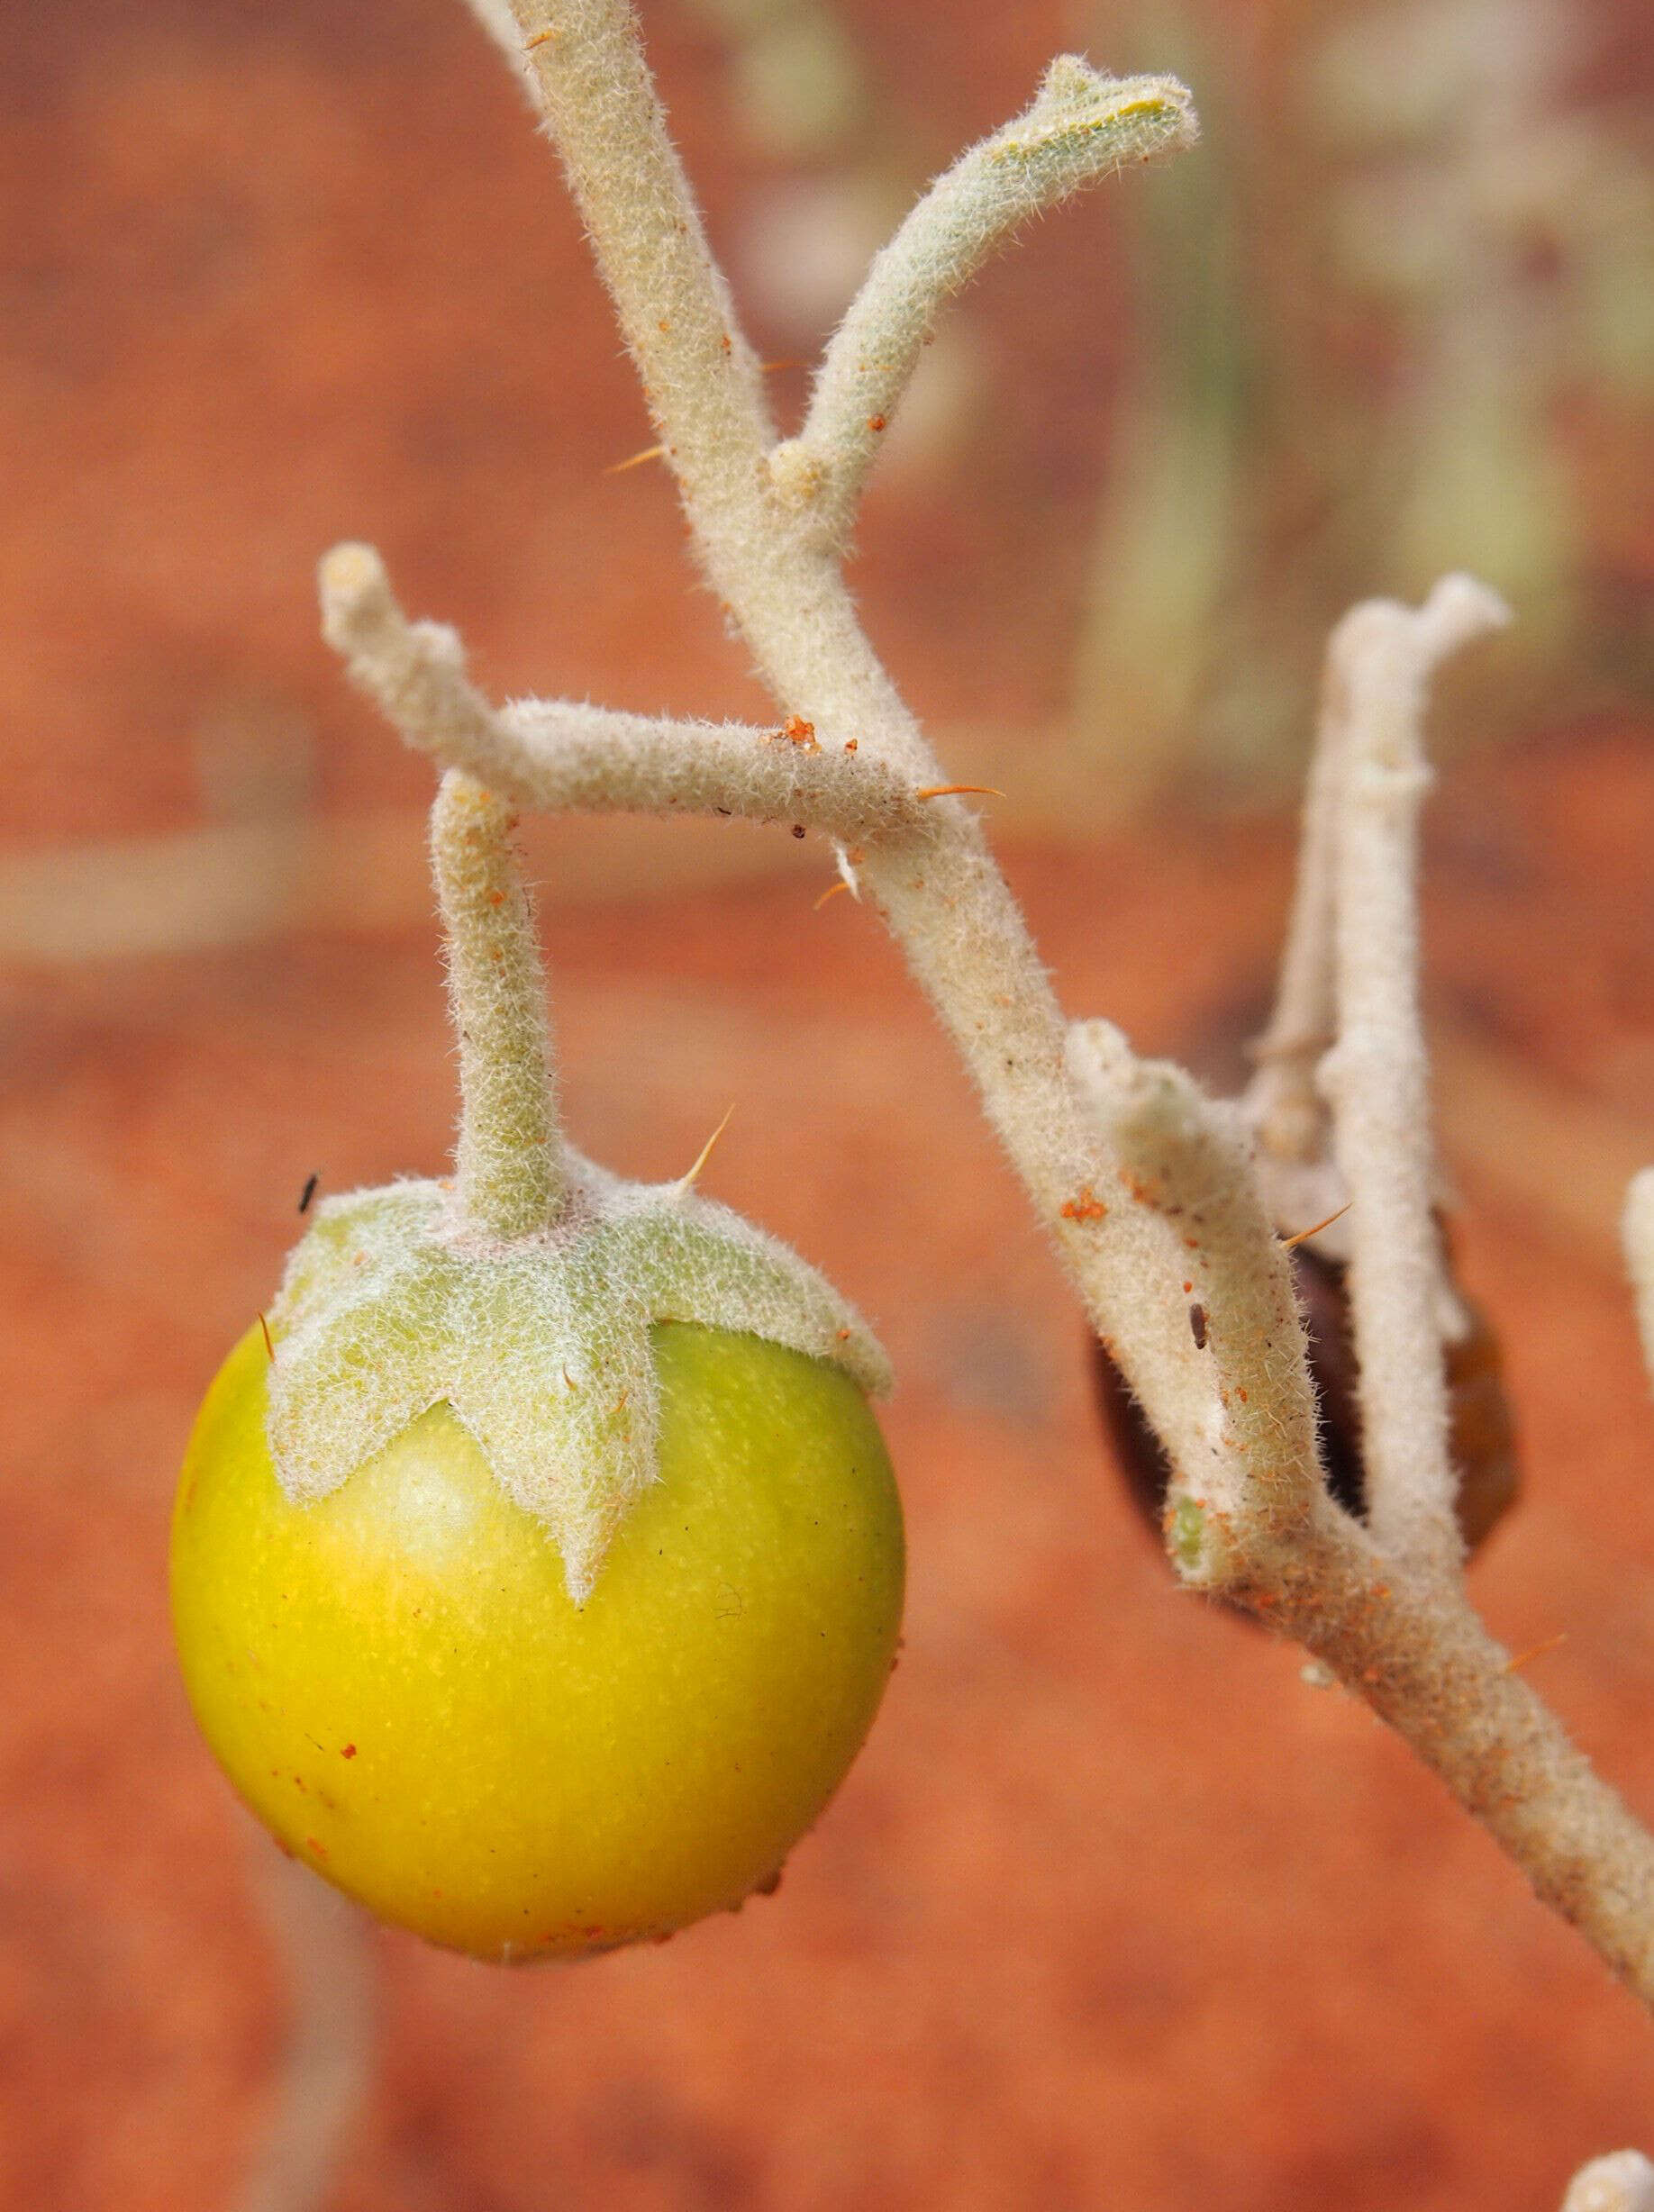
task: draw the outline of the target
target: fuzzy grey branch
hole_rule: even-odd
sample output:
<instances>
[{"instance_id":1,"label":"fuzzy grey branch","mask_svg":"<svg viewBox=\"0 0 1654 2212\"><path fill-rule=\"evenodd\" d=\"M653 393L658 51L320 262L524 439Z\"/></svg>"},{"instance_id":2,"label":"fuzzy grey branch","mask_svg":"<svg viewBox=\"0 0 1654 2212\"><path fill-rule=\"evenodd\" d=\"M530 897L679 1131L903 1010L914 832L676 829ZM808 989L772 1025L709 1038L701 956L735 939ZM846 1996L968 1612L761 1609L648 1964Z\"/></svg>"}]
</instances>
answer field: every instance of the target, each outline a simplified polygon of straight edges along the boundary
<instances>
[{"instance_id":1,"label":"fuzzy grey branch","mask_svg":"<svg viewBox=\"0 0 1654 2212\"><path fill-rule=\"evenodd\" d=\"M1654 2008L1654 1839L1582 1753L1478 1618L1456 1579L1406 1573L1389 1560L1365 1529L1341 1515L1308 1530L1286 1567L1245 1596L1255 1609L1304 1645L1402 1736L1522 1868L1538 1897L1576 1927L1646 2006Z\"/></svg>"},{"instance_id":2,"label":"fuzzy grey branch","mask_svg":"<svg viewBox=\"0 0 1654 2212\"><path fill-rule=\"evenodd\" d=\"M1321 1064L1318 1080L1332 1108L1335 1159L1350 1197L1350 1302L1358 1363L1369 1528L1395 1564L1452 1573L1462 1562L1462 1542L1453 1511L1456 1480L1448 1447L1449 1413L1441 1343L1442 1276L1427 1056L1418 999L1417 815L1429 779L1420 737L1429 675L1446 656L1509 620L1497 595L1467 576L1441 581L1420 611L1377 601L1354 609L1335 631L1330 656L1342 729L1336 811L1338 1040Z\"/></svg>"},{"instance_id":3,"label":"fuzzy grey branch","mask_svg":"<svg viewBox=\"0 0 1654 2212\"><path fill-rule=\"evenodd\" d=\"M850 845L930 835L935 816L901 778L847 740L823 747L809 726L795 721L769 727L659 720L568 702L524 701L496 709L469 683L458 635L443 624L409 622L393 595L379 557L368 547L345 544L324 558L320 576L324 634L409 745L489 784L515 803L550 811L696 812L806 826Z\"/></svg>"},{"instance_id":4,"label":"fuzzy grey branch","mask_svg":"<svg viewBox=\"0 0 1654 2212\"><path fill-rule=\"evenodd\" d=\"M740 327L727 284L708 249L702 220L669 135L628 0L509 0L521 43L649 403L697 537L717 539L721 519L750 511L773 435L758 359Z\"/></svg>"},{"instance_id":5,"label":"fuzzy grey branch","mask_svg":"<svg viewBox=\"0 0 1654 2212\"><path fill-rule=\"evenodd\" d=\"M443 776L432 813L431 850L446 942L450 1005L459 1049L462 1108L455 1161L459 1207L477 1234L502 1244L533 1236L550 1227L564 1203L565 1175L551 1068L544 976L528 898L511 841L514 820L506 802L462 770L450 769Z\"/></svg>"},{"instance_id":6,"label":"fuzzy grey branch","mask_svg":"<svg viewBox=\"0 0 1654 2212\"><path fill-rule=\"evenodd\" d=\"M1654 1844L1577 1751L1482 1627L1452 1580L1387 1556L1365 1528L1322 1506L1304 1478L1297 1345L1277 1376L1272 1241L1262 1211L1242 1228L1233 1157L1208 1187L1188 1158L1168 1166L1180 1140L1209 1165L1208 1129L1173 1085L1132 1128L1129 1111L1101 1122L1167 1165L1166 1190L1134 1188L1065 1064L1066 1024L1024 923L969 811L945 798L926 811L927 837L895 836L869 847L861 875L980 1089L985 1109L1064 1256L1089 1315L1157 1425L1178 1421L1174 1388L1153 1365L1167 1315L1143 1310L1141 1256L1177 1206L1223 1192L1231 1226L1213 1281L1233 1277L1240 1242L1254 1236L1266 1333L1231 1327L1224 1338L1225 1378L1281 1416L1250 1470L1256 1482L1278 1482L1289 1509L1259 1543L1249 1500L1224 1585L1301 1640L1397 1730L1523 1866L1540 1894L1578 1926L1648 2002L1654 2001ZM809 721L829 756L850 741L914 787L941 780L922 737L868 642L845 589L833 541L766 468L770 441L750 354L739 340L623 0L511 0L575 191L632 346L706 568L784 712ZM1397 697L1411 697L1465 612L1460 586L1410 621L1418 677L1374 695L1385 711L1360 724L1374 745L1352 840L1407 858L1402 924L1385 943L1411 946L1409 767L1384 753ZM1362 990L1382 982L1391 1011L1417 1025L1410 977L1363 971L1353 949L1339 964L1352 1070L1368 1044ZM432 675L429 664L391 681L405 700ZM1068 159L1058 136L1034 159ZM1407 833L1384 836L1386 805ZM1418 1181L1413 1162L1402 1180L1406 1204Z\"/></svg>"},{"instance_id":7,"label":"fuzzy grey branch","mask_svg":"<svg viewBox=\"0 0 1654 2212\"><path fill-rule=\"evenodd\" d=\"M538 805L550 810L692 811L814 828L842 844L862 845L930 835L926 806L902 779L874 759L862 763L844 742L822 747L811 726L793 718L772 727L656 720L574 703L525 701L500 710L501 762Z\"/></svg>"},{"instance_id":8,"label":"fuzzy grey branch","mask_svg":"<svg viewBox=\"0 0 1654 2212\"><path fill-rule=\"evenodd\" d=\"M1187 1073L1169 1063L1138 1061L1112 1024L1089 1020L1069 1030L1068 1069L1091 1120L1121 1161L1121 1178L1139 1202L1123 1234L1134 1235L1140 1302L1159 1325L1140 1350L1132 1382L1150 1405L1174 1468L1168 1548L1184 1580L1208 1589L1275 1582L1292 1550L1316 1518L1337 1513L1319 1475L1314 1402L1288 1258L1263 1210L1240 1111L1209 1101Z\"/></svg>"},{"instance_id":9,"label":"fuzzy grey branch","mask_svg":"<svg viewBox=\"0 0 1654 2212\"><path fill-rule=\"evenodd\" d=\"M880 254L823 356L802 433L770 456L771 476L789 504L811 508L815 526L835 543L842 540L868 470L941 307L1019 226L1120 168L1187 147L1198 133L1191 96L1182 84L1163 76L1118 79L1095 71L1079 56L1060 56L1050 65L1035 99L1022 114L968 150L932 186Z\"/></svg>"},{"instance_id":10,"label":"fuzzy grey branch","mask_svg":"<svg viewBox=\"0 0 1654 2212\"><path fill-rule=\"evenodd\" d=\"M1344 758L1344 683L1329 652L1304 803L1297 875L1280 963L1276 1001L1268 1026L1252 1047L1259 1069L1247 1093L1247 1106L1265 1157L1286 1170L1315 1167L1325 1159L1330 1141L1329 1115L1314 1078L1317 1066L1336 1036L1335 973L1337 844Z\"/></svg>"}]
</instances>

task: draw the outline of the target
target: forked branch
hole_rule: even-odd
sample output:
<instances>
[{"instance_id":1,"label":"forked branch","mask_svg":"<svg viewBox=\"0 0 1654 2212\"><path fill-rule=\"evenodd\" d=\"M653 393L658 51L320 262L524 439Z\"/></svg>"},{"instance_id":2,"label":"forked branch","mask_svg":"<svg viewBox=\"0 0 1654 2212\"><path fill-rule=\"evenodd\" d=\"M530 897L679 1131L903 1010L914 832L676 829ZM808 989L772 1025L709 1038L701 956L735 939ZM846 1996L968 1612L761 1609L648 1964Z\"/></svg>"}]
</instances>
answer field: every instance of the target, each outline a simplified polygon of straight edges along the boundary
<instances>
[{"instance_id":1,"label":"forked branch","mask_svg":"<svg viewBox=\"0 0 1654 2212\"><path fill-rule=\"evenodd\" d=\"M1455 583L1422 611L1361 609L1340 633L1312 819L1313 865L1299 901L1287 996L1250 1109L1276 1151L1356 1184L1357 1328L1377 1374L1363 1410L1377 1479L1370 1531L1333 1504L1313 1464L1313 1410L1300 1320L1240 1121L1177 1072L1141 1064L1104 1024L1070 1030L976 819L957 799L921 800L942 775L859 626L839 567L839 544L857 488L937 305L1014 222L1122 160L1186 141L1194 125L1186 94L1163 80L1125 87L1061 62L1026 115L965 158L909 219L828 350L803 439L776 449L757 373L672 146L625 0L509 0L513 18L654 414L706 571L751 648L787 728L807 726L819 752L759 759L751 732L695 730L550 705L494 711L468 684L450 633L405 623L364 552L337 556L324 576L330 632L412 741L513 793L562 805L727 803L732 811L790 814L866 846L859 870L976 1080L987 1114L1068 1265L1088 1315L1175 1457L1174 1556L1188 1579L1229 1592L1297 1637L1396 1728L1646 2001L1654 2003L1654 1846L1476 1619L1455 1574L1438 1403L1417 1379L1440 1361L1429 1147L1413 973L1413 822L1424 674L1442 651L1492 619L1488 595ZM1320 1156L1327 1123L1315 1072L1336 1031L1329 1086L1338 1164Z\"/></svg>"}]
</instances>

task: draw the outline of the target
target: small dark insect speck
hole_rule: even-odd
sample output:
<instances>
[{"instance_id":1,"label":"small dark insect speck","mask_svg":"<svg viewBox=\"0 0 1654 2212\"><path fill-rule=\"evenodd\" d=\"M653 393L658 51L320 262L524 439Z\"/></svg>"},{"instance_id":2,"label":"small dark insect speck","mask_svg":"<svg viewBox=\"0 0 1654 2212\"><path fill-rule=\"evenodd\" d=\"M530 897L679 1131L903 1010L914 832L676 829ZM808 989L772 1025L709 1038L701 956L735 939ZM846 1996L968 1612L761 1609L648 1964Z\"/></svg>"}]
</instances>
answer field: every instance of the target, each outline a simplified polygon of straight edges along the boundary
<instances>
[{"instance_id":1,"label":"small dark insect speck","mask_svg":"<svg viewBox=\"0 0 1654 2212\"><path fill-rule=\"evenodd\" d=\"M319 1184L319 1174L314 1172L307 1179L298 1203L297 1211L301 1216L307 1211L313 1201Z\"/></svg>"},{"instance_id":2,"label":"small dark insect speck","mask_svg":"<svg viewBox=\"0 0 1654 2212\"><path fill-rule=\"evenodd\" d=\"M1189 1319L1193 1337L1197 1349L1204 1349L1207 1340L1207 1317L1204 1306L1197 1302L1191 1305L1189 1311Z\"/></svg>"}]
</instances>

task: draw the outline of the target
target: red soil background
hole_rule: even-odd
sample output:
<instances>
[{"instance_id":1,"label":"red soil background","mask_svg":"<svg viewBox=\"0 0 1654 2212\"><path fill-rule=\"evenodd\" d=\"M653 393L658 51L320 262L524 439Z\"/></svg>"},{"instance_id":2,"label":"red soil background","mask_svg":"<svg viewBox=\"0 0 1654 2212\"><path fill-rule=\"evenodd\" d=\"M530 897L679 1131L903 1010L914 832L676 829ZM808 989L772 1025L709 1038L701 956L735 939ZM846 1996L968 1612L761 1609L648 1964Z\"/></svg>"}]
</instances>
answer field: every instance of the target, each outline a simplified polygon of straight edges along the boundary
<instances>
[{"instance_id":1,"label":"red soil background","mask_svg":"<svg viewBox=\"0 0 1654 2212\"><path fill-rule=\"evenodd\" d=\"M170 1480L205 1378L275 1283L307 1174L337 1190L440 1160L452 1110L434 939L415 888L425 768L401 757L316 643L307 575L317 550L346 531L379 541L408 603L459 621L488 682L694 712L765 711L685 566L668 488L649 470L604 476L649 431L551 166L482 41L437 0L344 9L144 0L73 33L42 0L12 22L0 160L13 219L0 346L9 427L0 580L7 607L5 911L95 896L123 853L203 829L203 727L314 731L319 820L344 826L327 898L185 950L48 956L23 929L0 992L0 2204L45 2212L191 2212L232 2201L268 2101L285 2019L239 1815L195 1736L169 1657L163 1574ZM572 1132L618 1169L677 1174L735 1098L708 1186L804 1247L881 1327L902 1378L886 1422L908 1500L913 1565L905 1652L868 1752L775 1898L659 1948L558 1972L504 1974L376 1935L387 1997L383 2062L335 2195L340 2212L972 2207L1542 2212L1586 2156L1654 2137L1654 2044L1638 2008L1359 1706L1302 1682L1295 1653L1177 1593L1123 1500L1096 1430L1072 1303L943 1044L869 913L840 898L814 912L825 857L732 832L534 831ZM1456 763L1431 814L1428 948L1465 1274L1504 1331L1528 1493L1474 1574L1491 1621L1617 1783L1654 1813L1654 1420L1613 1243L1624 1175L1654 1153L1654 761L1644 728L1607 716ZM857 576L876 636L934 722L1004 725L1003 781L1058 705L1049 669L1072 620L1095 477L1069 458L1115 384L1125 337L1094 309L1113 234L1077 214L992 271L976 311L999 370L993 412L950 474L874 502ZM1010 806L1006 860L1067 1001L1231 1081L1263 1002L1290 876L1290 824L1168 817L1080 847ZM930 132L920 169L998 118L1072 31L1054 5L996 9L961 53L951 10L857 7L857 36ZM664 4L650 12L657 58L717 234L762 177L728 138L719 44Z\"/></svg>"}]
</instances>

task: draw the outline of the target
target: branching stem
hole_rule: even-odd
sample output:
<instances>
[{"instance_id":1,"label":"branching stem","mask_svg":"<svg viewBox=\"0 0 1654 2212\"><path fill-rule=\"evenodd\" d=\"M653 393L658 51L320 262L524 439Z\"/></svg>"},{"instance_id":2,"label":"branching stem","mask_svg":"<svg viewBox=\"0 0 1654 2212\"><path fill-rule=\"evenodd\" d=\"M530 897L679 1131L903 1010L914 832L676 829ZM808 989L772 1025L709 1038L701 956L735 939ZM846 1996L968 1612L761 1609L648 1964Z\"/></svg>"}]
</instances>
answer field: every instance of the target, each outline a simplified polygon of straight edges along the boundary
<instances>
[{"instance_id":1,"label":"branching stem","mask_svg":"<svg viewBox=\"0 0 1654 2212\"><path fill-rule=\"evenodd\" d=\"M1424 675L1436 657L1489 618L1486 596L1459 582L1421 612L1363 609L1342 633L1311 829L1319 872L1302 893L1286 993L1269 1052L1309 1120L1289 1141L1316 1151L1325 1125L1304 1086L1336 985L1339 1043L1330 1073L1339 1164L1365 1210L1354 1234L1374 1256L1356 1290L1369 1455L1377 1452L1374 1533L1340 1513L1312 1473L1313 1412L1301 1327L1238 1124L1174 1073L1142 1065L1095 1024L1070 1035L1020 912L961 800L915 796L945 779L858 623L836 548L876 434L868 394L897 393L933 309L1013 222L1123 157L1108 133L1130 123L1170 146L1192 127L1180 87L1115 88L1061 63L1027 116L950 171L898 239L828 353L804 439L776 448L757 373L669 140L626 0L508 0L709 575L783 711L820 749L786 763L797 818L866 843L858 868L978 1084L986 1111L1067 1262L1091 1320L1175 1455L1177 1488L1202 1517L1185 1569L1297 1636L1402 1735L1647 2002L1654 2005L1654 1844L1577 1751L1479 1623L1458 1584L1442 1437L1431 1160L1413 966L1413 805L1422 775L1414 746ZM414 742L556 803L700 804L748 741L550 705L494 712L468 685L451 634L404 622L359 550L334 557L323 581L331 634ZM532 1222L556 1190L516 1183L504 1159L465 1160L460 1179L495 1223ZM522 1103L532 1174L550 1165L547 1088ZM626 737L599 793L585 749L604 733ZM777 793L749 774L736 811L765 811ZM1187 1303L1197 1280L1211 1286L1204 1343ZM1080 129L1084 100L1122 107ZM1074 108L1045 131L1042 101ZM523 998L505 1027L527 1036Z\"/></svg>"},{"instance_id":2,"label":"branching stem","mask_svg":"<svg viewBox=\"0 0 1654 2212\"><path fill-rule=\"evenodd\" d=\"M551 811L697 812L807 826L847 845L933 835L927 811L904 779L863 753L858 739L823 745L811 725L795 719L768 727L654 719L567 701L527 700L496 709L468 681L459 637L443 624L408 621L393 596L379 556L368 547L345 544L327 555L319 572L324 634L344 657L352 676L375 698L408 743L448 766L463 768L513 802Z\"/></svg>"}]
</instances>

